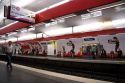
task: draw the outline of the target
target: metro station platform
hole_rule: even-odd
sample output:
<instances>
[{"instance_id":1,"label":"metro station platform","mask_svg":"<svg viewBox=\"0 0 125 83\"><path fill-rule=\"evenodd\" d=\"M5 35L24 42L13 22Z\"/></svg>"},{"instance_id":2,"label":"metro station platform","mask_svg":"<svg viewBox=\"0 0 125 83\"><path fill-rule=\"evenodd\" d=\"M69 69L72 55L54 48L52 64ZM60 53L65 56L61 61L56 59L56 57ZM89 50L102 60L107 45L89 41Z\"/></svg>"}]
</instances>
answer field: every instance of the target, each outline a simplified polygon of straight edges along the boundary
<instances>
[{"instance_id":1,"label":"metro station platform","mask_svg":"<svg viewBox=\"0 0 125 83\"><path fill-rule=\"evenodd\" d=\"M37 69L29 67L19 65L15 64L13 64L13 66L12 70L6 67L5 62L1 61L0 62L0 83L113 83L111 82L104 81L91 79L81 77L68 75L59 73L52 72L44 70Z\"/></svg>"},{"instance_id":2,"label":"metro station platform","mask_svg":"<svg viewBox=\"0 0 125 83\"><path fill-rule=\"evenodd\" d=\"M103 60L99 59L101 60L94 59L96 60L90 59L86 59L80 58L82 59L74 58L65 58L49 57L33 56L28 56L20 55L16 55L18 56L13 56L13 63L14 63L31 67L39 69L42 69L50 71L55 72L71 75L79 76L81 77L85 77L90 79L94 79L108 81L118 83L123 83L121 82L125 83L125 79L124 81L125 75L125 61L123 60ZM5 60L5 55L0 55L0 60L5 61L6 59ZM67 83L73 83L71 82L64 82ZM94 82L88 82L90 83L94 83ZM15 67L13 70L16 69ZM100 83L102 83L103 82L98 82ZM95 83L98 83L96 81ZM50 82L45 82L48 83ZM56 82L51 82L54 83ZM58 83L57 81L56 83ZM83 81L82 83L84 83Z\"/></svg>"}]
</instances>

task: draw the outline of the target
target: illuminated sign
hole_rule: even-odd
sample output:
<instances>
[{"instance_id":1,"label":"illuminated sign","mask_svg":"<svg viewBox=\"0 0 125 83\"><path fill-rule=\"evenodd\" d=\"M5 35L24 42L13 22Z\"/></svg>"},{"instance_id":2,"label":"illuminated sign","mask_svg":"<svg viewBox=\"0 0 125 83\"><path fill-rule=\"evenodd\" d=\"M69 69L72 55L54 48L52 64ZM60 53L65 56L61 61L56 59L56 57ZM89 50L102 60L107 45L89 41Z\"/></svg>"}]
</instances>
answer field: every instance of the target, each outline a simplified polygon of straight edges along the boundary
<instances>
[{"instance_id":1,"label":"illuminated sign","mask_svg":"<svg viewBox=\"0 0 125 83\"><path fill-rule=\"evenodd\" d=\"M21 8L14 5L10 5L12 6L9 6L9 14L7 18L10 19L23 22L31 23L35 23L35 18L31 15L33 15L33 12L26 9Z\"/></svg>"}]
</instances>

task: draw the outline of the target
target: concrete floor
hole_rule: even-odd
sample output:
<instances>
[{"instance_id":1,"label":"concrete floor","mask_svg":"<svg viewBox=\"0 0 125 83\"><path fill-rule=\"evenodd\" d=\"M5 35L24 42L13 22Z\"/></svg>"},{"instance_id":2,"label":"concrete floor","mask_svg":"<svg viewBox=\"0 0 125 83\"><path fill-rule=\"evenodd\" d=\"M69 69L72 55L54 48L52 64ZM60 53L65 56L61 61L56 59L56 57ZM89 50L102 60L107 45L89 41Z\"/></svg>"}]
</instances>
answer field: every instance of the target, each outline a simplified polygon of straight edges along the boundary
<instances>
[{"instance_id":1,"label":"concrete floor","mask_svg":"<svg viewBox=\"0 0 125 83\"><path fill-rule=\"evenodd\" d=\"M29 71L24 69L16 68L18 67L13 67L13 69L12 70L8 68L7 68L5 64L0 64L0 83L67 83L65 82L70 83L80 83L78 82L67 80L62 79L58 80L60 79L54 77L52 78L46 76L48 75L42 75L41 73L41 75L37 73L37 74L34 72Z\"/></svg>"}]
</instances>

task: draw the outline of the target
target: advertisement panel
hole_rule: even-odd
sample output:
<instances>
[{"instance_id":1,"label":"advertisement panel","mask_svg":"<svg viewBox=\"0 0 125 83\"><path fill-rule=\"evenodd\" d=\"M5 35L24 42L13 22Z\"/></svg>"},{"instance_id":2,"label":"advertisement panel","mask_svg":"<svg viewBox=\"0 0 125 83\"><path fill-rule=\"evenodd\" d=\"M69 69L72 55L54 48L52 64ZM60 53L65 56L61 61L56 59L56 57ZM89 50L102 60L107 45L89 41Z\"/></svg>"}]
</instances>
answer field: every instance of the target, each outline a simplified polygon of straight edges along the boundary
<instances>
[{"instance_id":1,"label":"advertisement panel","mask_svg":"<svg viewBox=\"0 0 125 83\"><path fill-rule=\"evenodd\" d=\"M51 55L55 56L57 53L57 41L53 40L48 42L47 43L47 55Z\"/></svg>"},{"instance_id":2,"label":"advertisement panel","mask_svg":"<svg viewBox=\"0 0 125 83\"><path fill-rule=\"evenodd\" d=\"M125 34L117 34L115 35L102 35L98 36L98 37L100 44L102 44L107 53L111 53L109 52L114 51L115 52L117 44L116 46L116 42L109 42L115 40L112 38L117 37L118 41L119 41L119 45L117 50L120 49L124 52L122 53L125 53L125 43L124 45L125 39Z\"/></svg>"},{"instance_id":3,"label":"advertisement panel","mask_svg":"<svg viewBox=\"0 0 125 83\"><path fill-rule=\"evenodd\" d=\"M82 47L82 43L83 41L82 40L84 39L80 38L74 38L70 39L65 39L59 40L58 45L58 50L61 51L62 56L73 56L71 55L76 56L80 53Z\"/></svg>"}]
</instances>

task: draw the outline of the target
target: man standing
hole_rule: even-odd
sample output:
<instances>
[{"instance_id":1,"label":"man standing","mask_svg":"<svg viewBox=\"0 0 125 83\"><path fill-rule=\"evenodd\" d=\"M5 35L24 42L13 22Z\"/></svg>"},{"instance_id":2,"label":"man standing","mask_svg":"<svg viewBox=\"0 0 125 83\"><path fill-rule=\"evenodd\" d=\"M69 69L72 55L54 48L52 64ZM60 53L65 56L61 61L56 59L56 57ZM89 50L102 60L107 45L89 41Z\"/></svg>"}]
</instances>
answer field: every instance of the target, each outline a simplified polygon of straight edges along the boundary
<instances>
[{"instance_id":1,"label":"man standing","mask_svg":"<svg viewBox=\"0 0 125 83\"><path fill-rule=\"evenodd\" d=\"M71 41L69 41L70 46L72 47L70 51L72 57L74 57L75 53L74 49L75 51L75 46L73 42Z\"/></svg>"},{"instance_id":2,"label":"man standing","mask_svg":"<svg viewBox=\"0 0 125 83\"><path fill-rule=\"evenodd\" d=\"M115 52L117 52L120 45L119 39L117 37L113 37L113 39L112 40L108 40L109 43L114 43L115 45Z\"/></svg>"},{"instance_id":3,"label":"man standing","mask_svg":"<svg viewBox=\"0 0 125 83\"><path fill-rule=\"evenodd\" d=\"M11 41L9 41L6 47L6 53L7 63L7 67L12 69L12 64L11 63L13 51L13 46Z\"/></svg>"}]
</instances>

